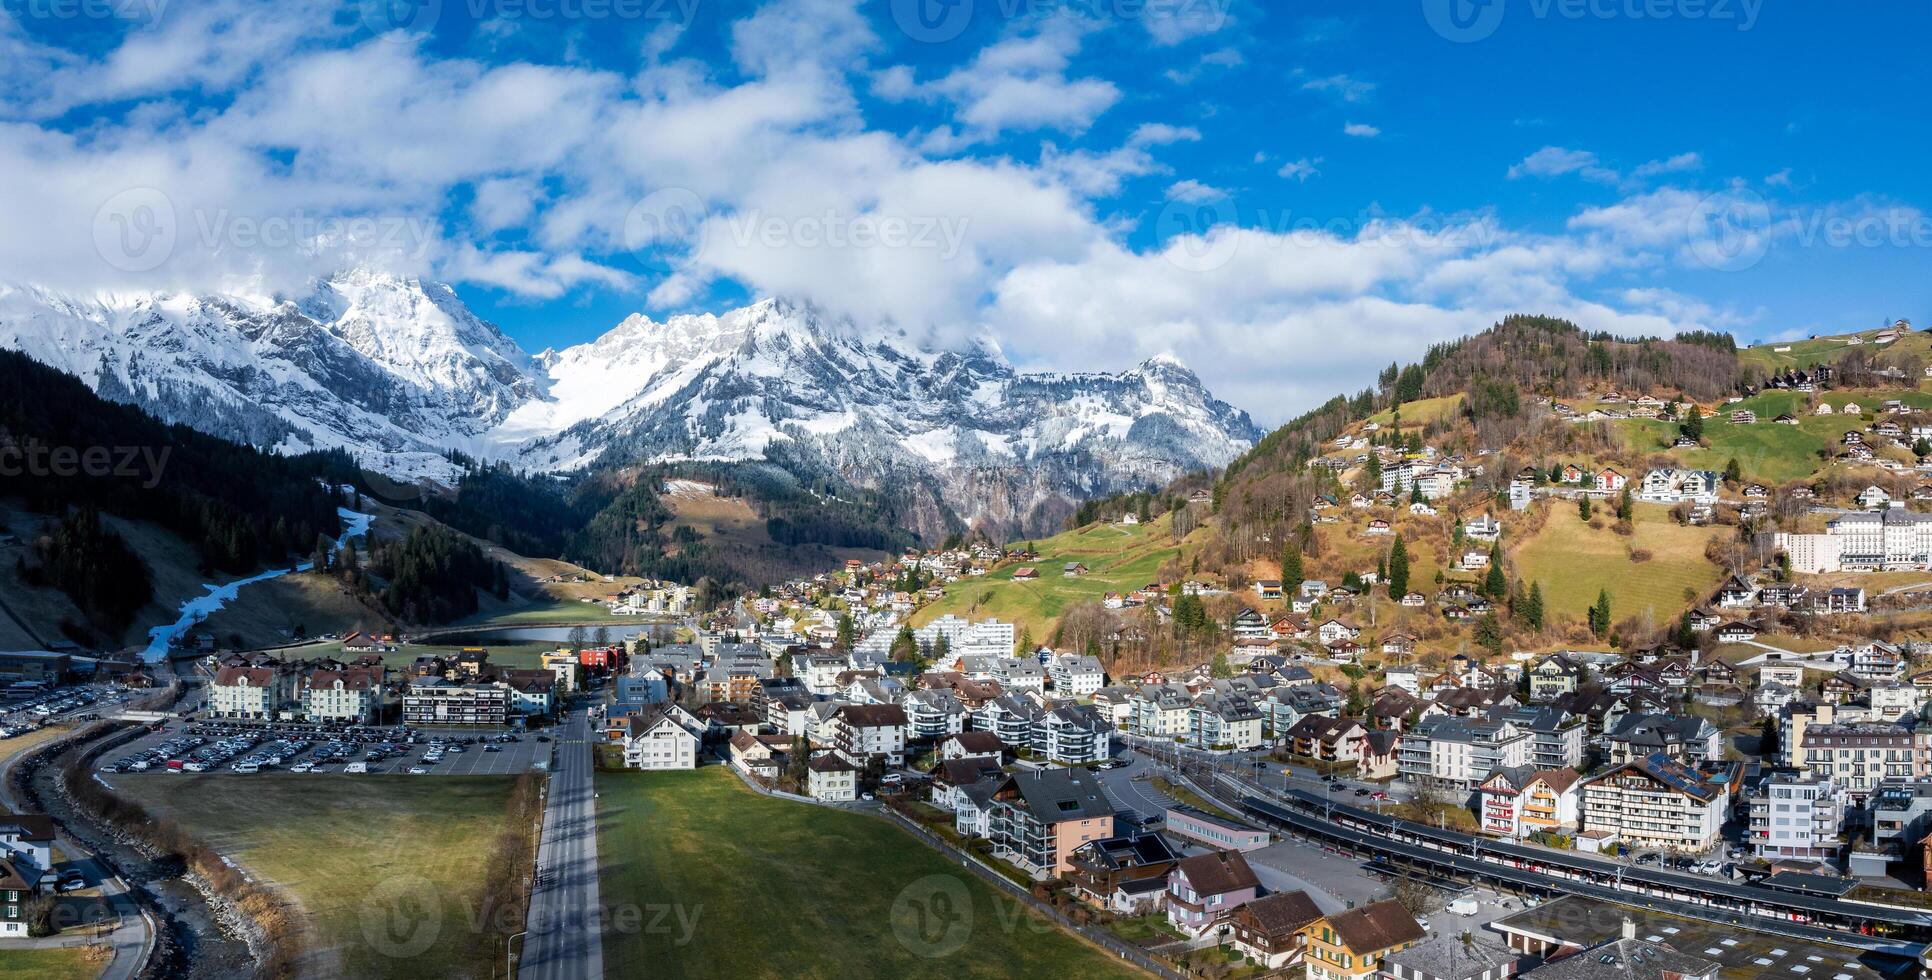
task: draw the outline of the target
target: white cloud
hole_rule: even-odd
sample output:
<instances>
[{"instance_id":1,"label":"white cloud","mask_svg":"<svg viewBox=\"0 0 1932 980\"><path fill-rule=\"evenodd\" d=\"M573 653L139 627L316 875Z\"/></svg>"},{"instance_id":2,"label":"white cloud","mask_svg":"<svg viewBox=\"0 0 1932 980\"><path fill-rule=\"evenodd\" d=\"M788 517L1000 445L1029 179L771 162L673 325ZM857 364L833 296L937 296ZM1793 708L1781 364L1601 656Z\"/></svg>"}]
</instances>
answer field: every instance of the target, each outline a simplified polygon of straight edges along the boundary
<instances>
[{"instance_id":1,"label":"white cloud","mask_svg":"<svg viewBox=\"0 0 1932 980\"><path fill-rule=\"evenodd\" d=\"M1322 172L1317 168L1324 158L1319 157L1311 158L1304 157L1284 164L1278 171L1278 176L1300 182L1305 182L1313 176L1317 176Z\"/></svg>"},{"instance_id":2,"label":"white cloud","mask_svg":"<svg viewBox=\"0 0 1932 980\"><path fill-rule=\"evenodd\" d=\"M1229 196L1226 191L1192 179L1186 179L1170 185L1167 189L1165 195L1168 200L1186 203L1204 203L1225 199Z\"/></svg>"},{"instance_id":3,"label":"white cloud","mask_svg":"<svg viewBox=\"0 0 1932 980\"><path fill-rule=\"evenodd\" d=\"M1527 176L1547 179L1576 172L1586 179L1598 182L1615 182L1619 177L1614 171L1602 166L1594 152L1554 146L1546 146L1531 154L1519 163L1509 168L1507 175L1512 180Z\"/></svg>"},{"instance_id":4,"label":"white cloud","mask_svg":"<svg viewBox=\"0 0 1932 980\"><path fill-rule=\"evenodd\" d=\"M1626 291L1595 295L1595 285L1625 271L1680 259L1701 194L1669 187L1577 213L1562 236L1514 233L1484 215L1374 219L1352 229L1156 228L1158 243L1133 247L1135 216L1101 210L1127 181L1155 176L1172 201L1198 204L1220 193L1194 173L1171 174L1163 149L1203 139L1196 128L1144 121L1116 144L1071 138L1117 103L1119 91L1073 71L1086 26L1044 23L995 41L937 80L865 62L881 48L850 2L778 0L730 27L730 65L666 59L678 35L654 34L641 65L614 72L567 64L489 63L394 39L300 39L278 49L250 30L198 46L182 77L198 98L168 99L160 75L104 68L116 58L18 46L0 21L0 45L24 54L19 74L122 80L95 90L62 85L0 107L0 228L32 231L0 236L4 275L80 292L103 288L217 288L242 280L272 290L357 261L563 303L589 290L621 290L662 312L710 302L710 290L796 297L867 323L885 321L947 340L988 329L1023 362L1070 369L1114 369L1163 350L1177 351L1220 393L1272 420L1366 381L1381 365L1524 308L1570 316L1592 328L1665 332L1729 317L1690 298ZM183 232L170 260L150 273L129 275L102 260L95 216L113 193L142 187L162 193ZM283 247L250 248L225 231L206 239L200 228L245 221L377 219L403 231L398 244L319 234ZM146 90L147 103L66 133L38 119L63 95ZM690 201L696 234L639 238L626 219L653 192ZM953 110L911 132L875 129L852 85L880 96ZM828 242L825 231L895 227L919 239L893 248ZM1012 147L973 157L995 133L1050 131L1031 161ZM1320 156L1281 164L1280 177L1300 181L1319 174ZM1350 122L1346 134L1373 138L1379 128Z\"/></svg>"},{"instance_id":5,"label":"white cloud","mask_svg":"<svg viewBox=\"0 0 1932 980\"><path fill-rule=\"evenodd\" d=\"M1350 122L1344 125L1343 130L1344 134L1352 137L1373 138L1381 135L1382 130L1374 125Z\"/></svg>"},{"instance_id":6,"label":"white cloud","mask_svg":"<svg viewBox=\"0 0 1932 980\"><path fill-rule=\"evenodd\" d=\"M1685 152L1665 159L1650 161L1639 166L1633 172L1634 177L1645 178L1666 174L1698 170L1702 169L1704 165L1701 155L1695 152Z\"/></svg>"},{"instance_id":7,"label":"white cloud","mask_svg":"<svg viewBox=\"0 0 1932 980\"><path fill-rule=\"evenodd\" d=\"M1226 0L1194 0L1196 2L1136 4L1131 8L1138 12L1141 24L1157 45L1172 46L1194 38L1219 32L1234 21L1228 10L1230 3Z\"/></svg>"},{"instance_id":8,"label":"white cloud","mask_svg":"<svg viewBox=\"0 0 1932 980\"><path fill-rule=\"evenodd\" d=\"M1051 18L1036 25L1030 33L1013 35L982 49L970 63L931 83L918 84L905 75L888 78L888 90L906 96L918 94L952 101L965 135L987 140L1007 131L1054 130L1077 134L1085 131L1092 122L1120 99L1120 90L1111 82L1096 78L1068 78L1067 71L1074 55L1078 53L1090 26L1070 18Z\"/></svg>"},{"instance_id":9,"label":"white cloud","mask_svg":"<svg viewBox=\"0 0 1932 980\"><path fill-rule=\"evenodd\" d=\"M1367 100L1373 93L1376 84L1356 79L1346 74L1337 74L1310 80L1304 83L1302 87L1305 91L1312 91L1330 94L1345 102L1356 103Z\"/></svg>"}]
</instances>

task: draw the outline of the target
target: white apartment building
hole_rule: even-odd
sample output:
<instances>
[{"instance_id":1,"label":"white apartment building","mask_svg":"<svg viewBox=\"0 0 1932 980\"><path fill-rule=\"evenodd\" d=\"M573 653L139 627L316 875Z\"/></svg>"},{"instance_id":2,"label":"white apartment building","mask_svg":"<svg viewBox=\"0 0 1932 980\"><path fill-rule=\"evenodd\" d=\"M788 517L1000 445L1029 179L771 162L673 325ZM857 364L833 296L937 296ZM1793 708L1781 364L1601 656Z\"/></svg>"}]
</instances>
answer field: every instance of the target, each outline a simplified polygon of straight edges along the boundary
<instances>
[{"instance_id":1,"label":"white apartment building","mask_svg":"<svg viewBox=\"0 0 1932 980\"><path fill-rule=\"evenodd\" d=\"M941 636L945 637L950 655L1010 657L1014 651L1016 636L1014 624L990 618L977 624L952 614L947 614L914 631L915 638L922 649L930 652Z\"/></svg>"},{"instance_id":2,"label":"white apartment building","mask_svg":"<svg viewBox=\"0 0 1932 980\"><path fill-rule=\"evenodd\" d=\"M290 677L284 672L271 667L236 667L224 667L210 684L206 713L209 717L272 720L281 704L288 699Z\"/></svg>"},{"instance_id":3,"label":"white apartment building","mask_svg":"<svg viewBox=\"0 0 1932 980\"><path fill-rule=\"evenodd\" d=\"M380 667L368 668L351 668L340 671L315 670L299 682L298 699L307 720L356 724L373 724L378 721L382 702L383 672Z\"/></svg>"},{"instance_id":4,"label":"white apartment building","mask_svg":"<svg viewBox=\"0 0 1932 980\"><path fill-rule=\"evenodd\" d=\"M1913 731L1900 725L1869 722L1815 723L1806 725L1798 736L1801 764L1815 779L1832 782L1860 802L1884 781L1916 778L1918 774Z\"/></svg>"},{"instance_id":5,"label":"white apartment building","mask_svg":"<svg viewBox=\"0 0 1932 980\"><path fill-rule=\"evenodd\" d=\"M1641 481L1637 498L1648 502L1675 503L1681 502L1714 503L1721 483L1719 473L1707 470L1669 469L1660 468L1648 471Z\"/></svg>"},{"instance_id":6,"label":"white apartment building","mask_svg":"<svg viewBox=\"0 0 1932 980\"><path fill-rule=\"evenodd\" d=\"M1091 696L1102 688L1105 682L1104 670L1097 657L1063 654L1054 657L1047 667L1057 696L1079 698Z\"/></svg>"},{"instance_id":7,"label":"white apartment building","mask_svg":"<svg viewBox=\"0 0 1932 980\"><path fill-rule=\"evenodd\" d=\"M703 726L681 709L675 708L669 711L632 717L623 741L624 757L626 768L652 771L689 770L697 768L697 758L702 738Z\"/></svg>"},{"instance_id":8,"label":"white apartment building","mask_svg":"<svg viewBox=\"0 0 1932 980\"><path fill-rule=\"evenodd\" d=\"M1661 754L1630 762L1584 781L1581 818L1584 829L1608 831L1634 847L1703 852L1716 844L1730 799L1728 788Z\"/></svg>"},{"instance_id":9,"label":"white apartment building","mask_svg":"<svg viewBox=\"0 0 1932 980\"><path fill-rule=\"evenodd\" d=\"M1184 687L1170 685L1146 685L1130 696L1131 712L1130 730L1135 734L1150 737L1173 737L1186 735L1190 729L1189 719L1193 702Z\"/></svg>"},{"instance_id":10,"label":"white apartment building","mask_svg":"<svg viewBox=\"0 0 1932 980\"><path fill-rule=\"evenodd\" d=\"M1403 736L1399 752L1398 768L1402 778L1413 783L1469 791L1498 769L1527 766L1532 758L1533 740L1531 734L1506 721L1494 721L1446 716L1432 716L1422 720Z\"/></svg>"},{"instance_id":11,"label":"white apartment building","mask_svg":"<svg viewBox=\"0 0 1932 980\"><path fill-rule=\"evenodd\" d=\"M1779 774L1766 780L1763 793L1749 802L1747 839L1755 856L1770 861L1787 859L1810 860L1834 860L1843 844L1841 836L1847 803L1845 792L1830 780Z\"/></svg>"},{"instance_id":12,"label":"white apartment building","mask_svg":"<svg viewBox=\"0 0 1932 980\"><path fill-rule=\"evenodd\" d=\"M897 705L861 705L847 704L836 709L831 721L831 744L841 757L851 764L862 767L873 757L883 757L889 766L903 766L907 740L908 718L903 708Z\"/></svg>"},{"instance_id":13,"label":"white apartment building","mask_svg":"<svg viewBox=\"0 0 1932 980\"><path fill-rule=\"evenodd\" d=\"M1879 512L1842 514L1828 523L1825 534L1778 533L1774 545L1786 552L1794 571L1813 574L1849 570L1876 570L1932 567L1932 514L1918 514L1894 507Z\"/></svg>"}]
</instances>

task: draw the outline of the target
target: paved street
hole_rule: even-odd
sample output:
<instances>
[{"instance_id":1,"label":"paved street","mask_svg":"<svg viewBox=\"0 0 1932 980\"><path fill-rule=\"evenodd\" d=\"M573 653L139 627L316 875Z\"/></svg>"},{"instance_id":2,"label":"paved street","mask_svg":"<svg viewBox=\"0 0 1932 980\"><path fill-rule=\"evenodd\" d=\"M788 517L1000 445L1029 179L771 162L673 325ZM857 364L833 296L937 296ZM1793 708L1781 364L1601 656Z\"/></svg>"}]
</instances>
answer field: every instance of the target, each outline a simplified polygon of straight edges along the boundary
<instances>
[{"instance_id":1,"label":"paved street","mask_svg":"<svg viewBox=\"0 0 1932 980\"><path fill-rule=\"evenodd\" d=\"M556 731L556 767L551 777L528 921L528 930L518 976L524 980L587 980L604 976L600 929L602 920L599 886L591 733L584 708L571 707L566 723Z\"/></svg>"},{"instance_id":2,"label":"paved street","mask_svg":"<svg viewBox=\"0 0 1932 980\"><path fill-rule=\"evenodd\" d=\"M62 831L57 833L56 845L69 859L58 863L56 870L80 869L88 885L98 886L111 914L117 918L116 928L102 940L112 950L112 957L100 974L101 980L131 980L146 963L147 953L154 940L154 928L129 893L125 881L112 875L90 850ZM7 754L0 768L0 804L17 813L20 807L12 797L10 771L20 754ZM64 945L75 941L75 932L90 931L85 928L42 940L0 942L0 948L39 945Z\"/></svg>"}]
</instances>

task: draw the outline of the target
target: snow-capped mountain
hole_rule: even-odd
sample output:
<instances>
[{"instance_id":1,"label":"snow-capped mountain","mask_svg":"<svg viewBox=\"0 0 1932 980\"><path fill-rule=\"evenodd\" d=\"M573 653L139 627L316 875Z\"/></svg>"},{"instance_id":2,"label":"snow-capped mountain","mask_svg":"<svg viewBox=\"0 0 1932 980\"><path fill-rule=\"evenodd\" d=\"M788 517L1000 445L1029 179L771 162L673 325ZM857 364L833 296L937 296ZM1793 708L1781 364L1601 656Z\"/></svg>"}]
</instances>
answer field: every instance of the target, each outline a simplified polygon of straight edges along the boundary
<instances>
[{"instance_id":1,"label":"snow-capped mountain","mask_svg":"<svg viewBox=\"0 0 1932 980\"><path fill-rule=\"evenodd\" d=\"M347 447L368 465L402 478L448 477L454 469L439 454L497 426L512 410L544 395L543 378L530 358L496 328L474 316L448 286L357 270L317 283L307 295L291 298L238 293L209 296L145 293L66 297L31 287L0 285L0 344L75 375L107 397L143 406L165 419L254 444L292 451Z\"/></svg>"},{"instance_id":2,"label":"snow-capped mountain","mask_svg":"<svg viewBox=\"0 0 1932 980\"><path fill-rule=\"evenodd\" d=\"M451 467L439 454L453 448L542 472L649 461L770 461L797 475L828 476L891 493L917 530L939 533L954 519L1028 533L1052 525L1074 500L1162 483L1185 470L1224 464L1259 437L1249 416L1217 400L1178 361L1162 356L1119 374L1021 374L989 342L941 352L775 299L720 315L678 316L662 323L634 315L594 342L533 357L467 309L448 286L360 270L321 281L302 297L142 295L73 298L29 287L0 286L0 342L78 376L103 393L210 432L289 450L344 446L371 467L405 478L448 478Z\"/></svg>"}]
</instances>

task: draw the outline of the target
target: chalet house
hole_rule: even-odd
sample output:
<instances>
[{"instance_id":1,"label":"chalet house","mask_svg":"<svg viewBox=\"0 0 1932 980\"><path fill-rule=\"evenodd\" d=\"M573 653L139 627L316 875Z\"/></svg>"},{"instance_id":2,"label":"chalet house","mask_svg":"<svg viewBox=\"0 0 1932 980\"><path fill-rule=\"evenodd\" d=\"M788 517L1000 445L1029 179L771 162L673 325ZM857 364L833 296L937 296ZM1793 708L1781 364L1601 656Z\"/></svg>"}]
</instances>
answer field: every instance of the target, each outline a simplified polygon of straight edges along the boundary
<instances>
[{"instance_id":1,"label":"chalet house","mask_svg":"<svg viewBox=\"0 0 1932 980\"><path fill-rule=\"evenodd\" d=\"M1303 928L1304 960L1308 965L1308 976L1339 980L1366 980L1384 975L1380 971L1386 957L1418 944L1427 938L1427 931L1396 901L1386 900L1328 916Z\"/></svg>"},{"instance_id":2,"label":"chalet house","mask_svg":"<svg viewBox=\"0 0 1932 980\"><path fill-rule=\"evenodd\" d=\"M1312 715L1303 718L1287 731L1286 740L1289 754L1325 763L1359 762L1364 753L1368 733L1361 723L1352 719Z\"/></svg>"},{"instance_id":3,"label":"chalet house","mask_svg":"<svg viewBox=\"0 0 1932 980\"><path fill-rule=\"evenodd\" d=\"M1747 581L1740 576L1734 575L1716 592L1716 601L1721 608L1731 608L1748 607L1753 605L1757 590Z\"/></svg>"},{"instance_id":4,"label":"chalet house","mask_svg":"<svg viewBox=\"0 0 1932 980\"><path fill-rule=\"evenodd\" d=\"M1330 645L1341 641L1358 639L1361 632L1360 628L1337 619L1331 619L1321 624L1316 630L1316 636L1319 642L1325 645Z\"/></svg>"},{"instance_id":5,"label":"chalet house","mask_svg":"<svg viewBox=\"0 0 1932 980\"><path fill-rule=\"evenodd\" d=\"M1279 580L1261 579L1253 582L1253 588L1258 597L1264 600L1278 600L1283 597L1282 584Z\"/></svg>"},{"instance_id":6,"label":"chalet house","mask_svg":"<svg viewBox=\"0 0 1932 980\"><path fill-rule=\"evenodd\" d=\"M1322 918L1320 909L1305 891L1275 893L1249 902L1236 909L1230 921L1229 943L1234 949L1270 970L1282 970L1301 963L1304 944L1302 931Z\"/></svg>"},{"instance_id":7,"label":"chalet house","mask_svg":"<svg viewBox=\"0 0 1932 980\"><path fill-rule=\"evenodd\" d=\"M1167 918L1170 925L1188 935L1199 938L1223 929L1238 907L1258 897L1261 884L1240 851L1226 851L1202 854L1180 860L1168 876Z\"/></svg>"},{"instance_id":8,"label":"chalet house","mask_svg":"<svg viewBox=\"0 0 1932 980\"><path fill-rule=\"evenodd\" d=\"M1595 477L1594 488L1600 492L1614 492L1621 491L1628 483L1627 477L1615 469L1606 467L1598 472Z\"/></svg>"},{"instance_id":9,"label":"chalet house","mask_svg":"<svg viewBox=\"0 0 1932 980\"><path fill-rule=\"evenodd\" d=\"M1755 424L1758 420L1756 413L1752 411L1740 409L1731 413L1730 420L1731 424L1736 425L1744 425Z\"/></svg>"},{"instance_id":10,"label":"chalet house","mask_svg":"<svg viewBox=\"0 0 1932 980\"><path fill-rule=\"evenodd\" d=\"M1715 612L1705 607L1699 607L1690 611L1689 616L1691 629L1695 632L1708 632L1721 624L1722 618Z\"/></svg>"}]
</instances>

